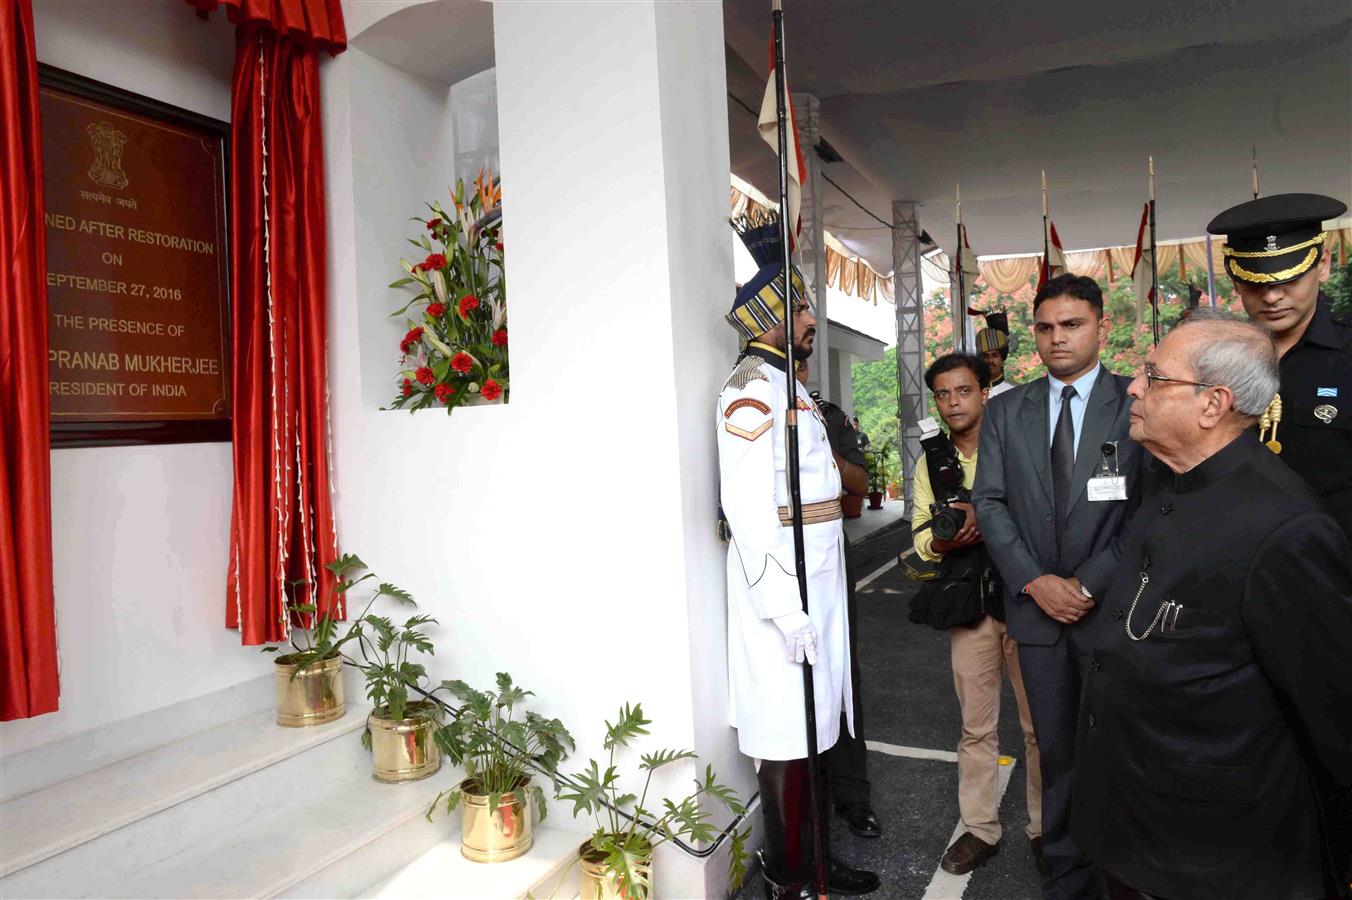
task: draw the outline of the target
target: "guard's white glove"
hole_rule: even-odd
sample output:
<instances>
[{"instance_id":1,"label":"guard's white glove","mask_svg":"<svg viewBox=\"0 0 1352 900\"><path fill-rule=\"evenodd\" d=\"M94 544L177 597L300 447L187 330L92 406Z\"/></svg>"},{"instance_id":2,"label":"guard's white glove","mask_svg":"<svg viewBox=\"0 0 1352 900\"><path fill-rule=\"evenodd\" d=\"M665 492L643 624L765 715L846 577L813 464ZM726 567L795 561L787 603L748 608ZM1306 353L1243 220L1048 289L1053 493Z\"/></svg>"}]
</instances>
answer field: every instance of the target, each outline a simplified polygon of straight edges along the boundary
<instances>
[{"instance_id":1,"label":"guard's white glove","mask_svg":"<svg viewBox=\"0 0 1352 900\"><path fill-rule=\"evenodd\" d=\"M781 632L786 643L788 659L791 663L802 663L805 659L811 665L816 665L816 654L817 634L810 619L804 611L799 610L775 618L771 620Z\"/></svg>"}]
</instances>

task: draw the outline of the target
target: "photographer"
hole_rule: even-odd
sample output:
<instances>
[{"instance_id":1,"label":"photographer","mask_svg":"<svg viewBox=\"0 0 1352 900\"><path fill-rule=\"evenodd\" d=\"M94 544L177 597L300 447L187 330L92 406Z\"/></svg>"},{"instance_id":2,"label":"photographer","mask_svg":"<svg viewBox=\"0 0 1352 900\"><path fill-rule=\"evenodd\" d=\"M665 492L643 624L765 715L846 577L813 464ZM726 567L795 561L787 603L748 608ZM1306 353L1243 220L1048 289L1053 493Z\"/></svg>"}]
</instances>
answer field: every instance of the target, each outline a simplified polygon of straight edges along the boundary
<instances>
[{"instance_id":1,"label":"photographer","mask_svg":"<svg viewBox=\"0 0 1352 900\"><path fill-rule=\"evenodd\" d=\"M938 577L924 586L912 604L911 620L948 630L955 688L964 723L958 747L959 807L965 832L946 850L940 865L947 873L965 875L996 853L1002 833L998 812L997 780L999 756L997 734L1002 675L1007 670L1016 698L1025 742L1029 823L1026 830L1037 867L1041 870L1041 782L1038 750L1020 674L1016 643L1006 634L999 577L985 548L969 495L976 476L979 434L989 389L990 369L979 356L955 353L939 357L924 374L937 410L948 430L947 436L936 429L922 440L924 460L915 472L912 538L919 557L938 563Z\"/></svg>"}]
</instances>

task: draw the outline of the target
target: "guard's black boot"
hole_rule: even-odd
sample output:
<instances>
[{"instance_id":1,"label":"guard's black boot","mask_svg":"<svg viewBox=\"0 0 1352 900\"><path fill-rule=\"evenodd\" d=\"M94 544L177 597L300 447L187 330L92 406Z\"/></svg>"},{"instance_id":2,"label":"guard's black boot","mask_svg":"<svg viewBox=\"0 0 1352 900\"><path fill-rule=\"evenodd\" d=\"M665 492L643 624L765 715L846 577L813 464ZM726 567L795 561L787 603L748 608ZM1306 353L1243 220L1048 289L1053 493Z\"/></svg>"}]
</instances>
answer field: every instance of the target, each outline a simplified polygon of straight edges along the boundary
<instances>
[{"instance_id":1,"label":"guard's black boot","mask_svg":"<svg viewBox=\"0 0 1352 900\"><path fill-rule=\"evenodd\" d=\"M804 835L803 819L808 808L806 776L807 770L806 760L770 761L761 762L758 778L764 827L764 847L760 854L768 898L772 900L796 900L803 895L805 868Z\"/></svg>"},{"instance_id":2,"label":"guard's black boot","mask_svg":"<svg viewBox=\"0 0 1352 900\"><path fill-rule=\"evenodd\" d=\"M827 890L832 895L855 896L869 894L879 889L880 877L872 871L854 868L830 853L828 845L827 850ZM809 896L815 895L815 869L813 863L815 856L812 850L811 818L804 813L803 840L805 863L804 881L810 890ZM820 798L819 815L825 829L829 821L827 792L823 790ZM827 784L825 759L820 770L823 785Z\"/></svg>"}]
</instances>

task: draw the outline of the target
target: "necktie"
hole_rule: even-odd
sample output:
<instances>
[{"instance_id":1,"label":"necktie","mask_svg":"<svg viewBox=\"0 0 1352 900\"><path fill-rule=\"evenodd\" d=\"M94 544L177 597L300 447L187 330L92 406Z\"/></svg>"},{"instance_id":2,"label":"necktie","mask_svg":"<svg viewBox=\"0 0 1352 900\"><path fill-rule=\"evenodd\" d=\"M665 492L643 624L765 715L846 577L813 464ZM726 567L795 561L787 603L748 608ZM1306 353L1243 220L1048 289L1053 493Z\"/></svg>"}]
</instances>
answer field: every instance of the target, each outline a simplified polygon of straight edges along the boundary
<instances>
[{"instance_id":1,"label":"necktie","mask_svg":"<svg viewBox=\"0 0 1352 900\"><path fill-rule=\"evenodd\" d=\"M1066 515L1071 499L1070 495L1075 456L1074 429L1071 411L1071 400L1077 396L1074 386L1068 385L1063 388L1060 410L1051 447L1051 463L1058 547L1066 525Z\"/></svg>"}]
</instances>

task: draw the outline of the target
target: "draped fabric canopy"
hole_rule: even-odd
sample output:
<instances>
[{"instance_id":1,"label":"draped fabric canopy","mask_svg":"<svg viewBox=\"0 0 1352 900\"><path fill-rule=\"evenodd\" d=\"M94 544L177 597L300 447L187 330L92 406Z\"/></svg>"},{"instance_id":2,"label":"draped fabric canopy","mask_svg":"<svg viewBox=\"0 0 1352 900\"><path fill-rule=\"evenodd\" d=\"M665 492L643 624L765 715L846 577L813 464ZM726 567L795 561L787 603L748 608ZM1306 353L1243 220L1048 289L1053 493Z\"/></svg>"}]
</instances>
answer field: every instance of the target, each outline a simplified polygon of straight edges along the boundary
<instances>
[{"instance_id":1,"label":"draped fabric canopy","mask_svg":"<svg viewBox=\"0 0 1352 900\"><path fill-rule=\"evenodd\" d=\"M219 7L224 6L230 21L245 31L261 30L315 49L323 50L336 55L345 49L347 41L340 0L186 0L204 17Z\"/></svg>"},{"instance_id":2,"label":"draped fabric canopy","mask_svg":"<svg viewBox=\"0 0 1352 900\"><path fill-rule=\"evenodd\" d=\"M41 150L36 59L31 0L0 3L0 721L30 717L57 710L59 689L52 575L49 420L47 389L48 342Z\"/></svg>"}]
</instances>

